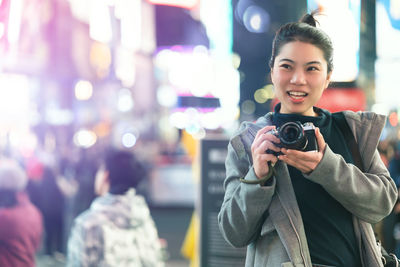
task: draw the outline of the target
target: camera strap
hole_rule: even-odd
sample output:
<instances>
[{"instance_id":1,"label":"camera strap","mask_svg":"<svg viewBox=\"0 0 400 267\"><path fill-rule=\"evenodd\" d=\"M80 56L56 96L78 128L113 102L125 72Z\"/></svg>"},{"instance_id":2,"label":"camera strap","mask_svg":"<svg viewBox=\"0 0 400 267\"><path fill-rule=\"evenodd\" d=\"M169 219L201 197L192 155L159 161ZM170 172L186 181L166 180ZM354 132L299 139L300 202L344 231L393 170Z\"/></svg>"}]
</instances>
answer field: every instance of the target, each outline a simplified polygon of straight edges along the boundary
<instances>
[{"instance_id":1,"label":"camera strap","mask_svg":"<svg viewBox=\"0 0 400 267\"><path fill-rule=\"evenodd\" d=\"M253 180L247 180L243 178L238 179L241 180L239 181L248 184L257 184L264 185L266 181L272 177L274 174L275 176L275 171L274 166L272 166L271 162L268 162L269 171L268 172L266 176L261 179Z\"/></svg>"},{"instance_id":2,"label":"camera strap","mask_svg":"<svg viewBox=\"0 0 400 267\"><path fill-rule=\"evenodd\" d=\"M361 155L358 148L358 145L352 132L347 122L343 112L335 112L337 113L332 113L332 117L339 127L347 143L348 148L349 148L353 158L354 164L356 166L361 170L364 171L364 167L362 161Z\"/></svg>"}]
</instances>

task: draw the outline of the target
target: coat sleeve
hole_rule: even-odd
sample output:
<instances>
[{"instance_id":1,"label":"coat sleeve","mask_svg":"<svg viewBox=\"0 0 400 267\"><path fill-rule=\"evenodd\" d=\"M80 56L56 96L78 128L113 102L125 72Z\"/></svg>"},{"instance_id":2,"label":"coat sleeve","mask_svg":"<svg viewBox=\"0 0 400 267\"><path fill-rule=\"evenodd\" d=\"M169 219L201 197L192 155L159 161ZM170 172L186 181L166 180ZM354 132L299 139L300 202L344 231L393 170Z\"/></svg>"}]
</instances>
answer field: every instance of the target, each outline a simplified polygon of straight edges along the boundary
<instances>
[{"instance_id":1,"label":"coat sleeve","mask_svg":"<svg viewBox=\"0 0 400 267\"><path fill-rule=\"evenodd\" d=\"M371 163L364 173L359 168L352 164L347 163L342 156L334 153L327 145L323 158L315 170L309 175L304 176L312 181L322 185L326 191L342 204L345 208L359 218L370 223L377 223L390 213L397 199L397 192L395 184L384 164L381 159L377 150L374 152Z\"/></svg>"},{"instance_id":2,"label":"coat sleeve","mask_svg":"<svg viewBox=\"0 0 400 267\"><path fill-rule=\"evenodd\" d=\"M246 152L242 141L239 135L231 139L229 144L227 157L225 162L226 170L226 178L224 182L225 195L218 217L218 221L220 230L227 242L236 247L242 247L248 245L256 236L265 217L263 217L271 201L276 185L275 178L271 177L272 180L268 183L268 186L261 186L258 184L248 184L240 182L239 179L242 178L249 180L253 180L257 179L249 159L250 156Z\"/></svg>"}]
</instances>

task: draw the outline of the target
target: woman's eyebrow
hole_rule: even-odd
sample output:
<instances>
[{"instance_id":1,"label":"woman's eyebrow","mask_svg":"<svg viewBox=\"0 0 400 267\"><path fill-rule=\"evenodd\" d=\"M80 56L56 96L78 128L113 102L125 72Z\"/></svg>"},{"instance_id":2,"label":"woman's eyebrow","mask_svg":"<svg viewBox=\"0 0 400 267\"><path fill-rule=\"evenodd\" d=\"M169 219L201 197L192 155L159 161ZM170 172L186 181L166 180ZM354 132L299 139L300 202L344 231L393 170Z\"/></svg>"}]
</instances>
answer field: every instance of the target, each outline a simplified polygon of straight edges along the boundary
<instances>
[{"instance_id":1,"label":"woman's eyebrow","mask_svg":"<svg viewBox=\"0 0 400 267\"><path fill-rule=\"evenodd\" d=\"M278 61L280 62L287 62L294 63L296 62L291 59L285 58L283 58ZM312 61L308 62L304 65L309 65L316 64L321 65L323 64L319 61Z\"/></svg>"},{"instance_id":2,"label":"woman's eyebrow","mask_svg":"<svg viewBox=\"0 0 400 267\"><path fill-rule=\"evenodd\" d=\"M322 65L320 61L311 61L309 62L308 62L304 65L310 65L315 64Z\"/></svg>"},{"instance_id":3,"label":"woman's eyebrow","mask_svg":"<svg viewBox=\"0 0 400 267\"><path fill-rule=\"evenodd\" d=\"M296 63L292 60L287 58L283 58L278 61L280 62L287 62L285 61L292 63Z\"/></svg>"}]
</instances>

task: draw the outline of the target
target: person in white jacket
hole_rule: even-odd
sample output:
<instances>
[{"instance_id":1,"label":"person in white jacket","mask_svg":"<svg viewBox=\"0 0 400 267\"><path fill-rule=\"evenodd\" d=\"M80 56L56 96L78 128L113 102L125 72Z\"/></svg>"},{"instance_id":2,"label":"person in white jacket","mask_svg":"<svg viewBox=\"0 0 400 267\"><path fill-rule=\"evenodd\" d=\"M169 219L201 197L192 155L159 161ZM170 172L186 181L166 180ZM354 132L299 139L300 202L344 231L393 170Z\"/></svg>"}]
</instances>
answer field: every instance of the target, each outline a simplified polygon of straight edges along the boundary
<instances>
[{"instance_id":1,"label":"person in white jacket","mask_svg":"<svg viewBox=\"0 0 400 267\"><path fill-rule=\"evenodd\" d=\"M131 152L125 151L110 150L106 155L104 163L97 173L95 185L96 191L100 196L95 199L88 210L84 212L75 219L68 243L67 266L72 267L88 266L119 267L129 266L146 267L160 267L164 266L162 250L156 227L144 198L136 193L135 189L138 184L145 176L144 168Z\"/></svg>"},{"instance_id":2,"label":"person in white jacket","mask_svg":"<svg viewBox=\"0 0 400 267\"><path fill-rule=\"evenodd\" d=\"M274 39L270 65L275 94L280 102L275 109L255 122L244 122L230 140L226 162L225 196L218 217L219 227L224 237L233 247L247 247L246 266L288 267L295 266L309 267L314 266L372 267L383 266L380 251L377 245L371 224L377 223L390 213L397 199L396 187L380 157L376 147L385 122L385 117L371 112L342 112L343 118L349 127L357 142L365 171L355 166L352 152L348 146L336 114L315 106L329 84L333 68L333 49L330 37L319 28L313 14L307 14L298 22L285 24L278 30ZM297 138L296 131L310 133L310 128L312 134L303 145L299 140L288 138L293 135Z\"/></svg>"}]
</instances>

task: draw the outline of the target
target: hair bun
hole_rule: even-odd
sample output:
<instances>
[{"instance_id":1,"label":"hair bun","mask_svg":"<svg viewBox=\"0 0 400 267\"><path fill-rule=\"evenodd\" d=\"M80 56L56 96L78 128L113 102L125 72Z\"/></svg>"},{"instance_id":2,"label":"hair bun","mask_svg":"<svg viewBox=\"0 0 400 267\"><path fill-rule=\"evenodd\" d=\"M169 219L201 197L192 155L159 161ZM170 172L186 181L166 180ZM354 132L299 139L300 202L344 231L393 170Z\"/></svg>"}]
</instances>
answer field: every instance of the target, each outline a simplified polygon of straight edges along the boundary
<instances>
[{"instance_id":1,"label":"hair bun","mask_svg":"<svg viewBox=\"0 0 400 267\"><path fill-rule=\"evenodd\" d=\"M311 25L310 26L316 27L317 22L314 17L315 12L310 13L312 14L306 14L300 19L300 23L301 22Z\"/></svg>"}]
</instances>

